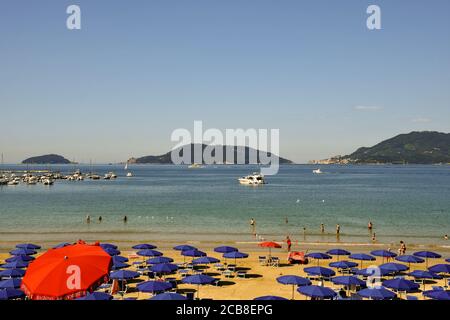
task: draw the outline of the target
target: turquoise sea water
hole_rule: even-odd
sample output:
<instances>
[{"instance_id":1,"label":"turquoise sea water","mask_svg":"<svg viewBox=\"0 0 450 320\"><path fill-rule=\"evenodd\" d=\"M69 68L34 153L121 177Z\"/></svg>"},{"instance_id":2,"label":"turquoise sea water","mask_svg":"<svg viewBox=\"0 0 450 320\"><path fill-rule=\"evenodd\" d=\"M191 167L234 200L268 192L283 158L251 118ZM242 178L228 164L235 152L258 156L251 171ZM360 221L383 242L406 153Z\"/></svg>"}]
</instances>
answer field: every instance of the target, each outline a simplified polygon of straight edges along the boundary
<instances>
[{"instance_id":1,"label":"turquoise sea water","mask_svg":"<svg viewBox=\"0 0 450 320\"><path fill-rule=\"evenodd\" d=\"M402 239L411 243L448 244L443 238L444 234L450 234L450 166L322 166L323 175L314 175L311 171L319 166L301 165L282 165L278 175L266 177L268 184L260 187L239 186L237 178L257 170L256 166L207 166L200 169L189 169L185 166L157 165L133 165L129 167L135 177L126 178L123 166L94 166L95 173L103 174L111 170L120 176L117 180L87 180L79 182L57 180L53 186L34 185L0 186L0 242L23 239L56 241L63 240L75 240L81 237L129 240L147 239L164 240L207 240L256 241L250 230L249 221L252 217L256 220L256 233L265 239L281 240L288 234L296 240L329 242L336 241L335 230L336 223L341 225L340 242L371 243L367 228L369 219L374 223L377 240L385 243L396 242ZM50 166L52 170L67 172L79 169L88 173L90 166ZM25 169L28 167L3 165L2 169ZM320 223L325 223L326 232L323 236L320 231ZM48 169L48 166L29 166L28 169ZM90 224L85 223L84 218L88 214L93 218ZM121 220L125 214L129 218L126 224ZM103 221L98 224L97 219L101 214Z\"/></svg>"}]
</instances>

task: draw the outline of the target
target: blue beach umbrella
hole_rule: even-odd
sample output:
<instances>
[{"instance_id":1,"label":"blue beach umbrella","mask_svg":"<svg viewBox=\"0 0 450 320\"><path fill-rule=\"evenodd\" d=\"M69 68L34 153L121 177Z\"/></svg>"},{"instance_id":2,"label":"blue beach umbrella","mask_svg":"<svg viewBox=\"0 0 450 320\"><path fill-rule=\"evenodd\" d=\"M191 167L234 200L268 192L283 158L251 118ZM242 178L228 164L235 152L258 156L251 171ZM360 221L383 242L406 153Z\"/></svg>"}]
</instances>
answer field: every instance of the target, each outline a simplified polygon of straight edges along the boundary
<instances>
[{"instance_id":1,"label":"blue beach umbrella","mask_svg":"<svg viewBox=\"0 0 450 320\"><path fill-rule=\"evenodd\" d=\"M151 244L146 244L147 243L143 244L139 244L132 247L134 249L140 250L147 249L156 249L157 247Z\"/></svg>"},{"instance_id":2,"label":"blue beach umbrella","mask_svg":"<svg viewBox=\"0 0 450 320\"><path fill-rule=\"evenodd\" d=\"M281 297L277 296L273 296L267 295L269 296L262 296L254 298L253 300L268 301L277 301L288 300L288 299Z\"/></svg>"},{"instance_id":3,"label":"blue beach umbrella","mask_svg":"<svg viewBox=\"0 0 450 320\"><path fill-rule=\"evenodd\" d=\"M408 270L409 268L405 265L397 263L386 263L379 266L380 269L386 272L386 274L394 274Z\"/></svg>"},{"instance_id":4,"label":"blue beach umbrella","mask_svg":"<svg viewBox=\"0 0 450 320\"><path fill-rule=\"evenodd\" d=\"M330 255L334 255L337 256L337 260L339 261L339 256L349 256L351 254L350 252L343 249L338 249L338 248L336 249L332 249L327 251L326 253Z\"/></svg>"},{"instance_id":5,"label":"blue beach umbrella","mask_svg":"<svg viewBox=\"0 0 450 320\"><path fill-rule=\"evenodd\" d=\"M110 278L113 279L123 280L136 278L140 276L141 275L137 272L129 270L118 270L120 271L115 271L110 274Z\"/></svg>"},{"instance_id":6,"label":"blue beach umbrella","mask_svg":"<svg viewBox=\"0 0 450 320\"><path fill-rule=\"evenodd\" d=\"M197 249L197 248L193 246L187 245L180 245L176 246L172 249L179 251L198 250Z\"/></svg>"},{"instance_id":7,"label":"blue beach umbrella","mask_svg":"<svg viewBox=\"0 0 450 320\"><path fill-rule=\"evenodd\" d=\"M206 256L206 253L197 249L192 249L194 250L189 250L183 251L182 250L181 255L185 256L194 257L199 257Z\"/></svg>"},{"instance_id":8,"label":"blue beach umbrella","mask_svg":"<svg viewBox=\"0 0 450 320\"><path fill-rule=\"evenodd\" d=\"M54 246L53 249L57 249L62 248L73 244L66 242L62 242L64 243L61 243L57 245Z\"/></svg>"},{"instance_id":9,"label":"blue beach umbrella","mask_svg":"<svg viewBox=\"0 0 450 320\"><path fill-rule=\"evenodd\" d=\"M228 246L220 246L215 248L214 247L214 251L220 253L226 253L238 251L238 249L234 247Z\"/></svg>"},{"instance_id":10,"label":"blue beach umbrella","mask_svg":"<svg viewBox=\"0 0 450 320\"><path fill-rule=\"evenodd\" d=\"M168 263L164 263L160 264L156 264L150 267L151 271L158 273L167 274L171 273L177 270L178 268L178 266L174 264Z\"/></svg>"},{"instance_id":11,"label":"blue beach umbrella","mask_svg":"<svg viewBox=\"0 0 450 320\"><path fill-rule=\"evenodd\" d=\"M431 291L427 291L423 292L423 295L434 300L450 300L450 290L429 290Z\"/></svg>"},{"instance_id":12,"label":"blue beach umbrella","mask_svg":"<svg viewBox=\"0 0 450 320\"><path fill-rule=\"evenodd\" d=\"M120 254L120 251L111 247L107 247L102 249L111 256L115 256Z\"/></svg>"},{"instance_id":13,"label":"blue beach umbrella","mask_svg":"<svg viewBox=\"0 0 450 320\"><path fill-rule=\"evenodd\" d=\"M150 300L187 300L187 297L184 296L180 294L171 292L167 292L169 293L162 293L154 296L149 299Z\"/></svg>"},{"instance_id":14,"label":"blue beach umbrella","mask_svg":"<svg viewBox=\"0 0 450 320\"><path fill-rule=\"evenodd\" d=\"M421 270L414 270L414 271L408 274L408 275L413 277L417 279L442 279L442 276L440 276L432 272Z\"/></svg>"},{"instance_id":15,"label":"blue beach umbrella","mask_svg":"<svg viewBox=\"0 0 450 320\"><path fill-rule=\"evenodd\" d=\"M424 261L424 259L417 257L413 255L403 255L395 257L395 260L408 263L408 267L410 268L410 264L413 263L423 263Z\"/></svg>"},{"instance_id":16,"label":"blue beach umbrella","mask_svg":"<svg viewBox=\"0 0 450 320\"><path fill-rule=\"evenodd\" d=\"M173 262L173 259L168 257L160 256L158 257L152 258L147 260L146 263L149 264L156 264L169 263Z\"/></svg>"},{"instance_id":17,"label":"blue beach umbrella","mask_svg":"<svg viewBox=\"0 0 450 320\"><path fill-rule=\"evenodd\" d=\"M391 274L391 271L388 271L383 269L379 269L378 267L374 268L368 268L357 270L356 269L355 274L367 277L374 275L385 276Z\"/></svg>"},{"instance_id":18,"label":"blue beach umbrella","mask_svg":"<svg viewBox=\"0 0 450 320\"><path fill-rule=\"evenodd\" d=\"M371 255L375 256L382 257L382 262L384 262L384 258L388 257L389 258L393 258L397 256L397 254L387 250L376 250L371 252Z\"/></svg>"},{"instance_id":19,"label":"blue beach umbrella","mask_svg":"<svg viewBox=\"0 0 450 320\"><path fill-rule=\"evenodd\" d=\"M419 284L416 283L412 281L401 278L395 278L397 279L386 280L382 282L383 286L397 291L410 292L416 292L419 288Z\"/></svg>"},{"instance_id":20,"label":"blue beach umbrella","mask_svg":"<svg viewBox=\"0 0 450 320\"><path fill-rule=\"evenodd\" d=\"M319 260L327 259L331 259L333 258L329 255L324 253L318 252L313 252L305 255L305 257L312 258L317 260L317 265L319 265Z\"/></svg>"},{"instance_id":21,"label":"blue beach umbrella","mask_svg":"<svg viewBox=\"0 0 450 320\"><path fill-rule=\"evenodd\" d=\"M445 261L450 263L450 258L446 258L448 259L445 259Z\"/></svg>"},{"instance_id":22,"label":"blue beach umbrella","mask_svg":"<svg viewBox=\"0 0 450 320\"><path fill-rule=\"evenodd\" d=\"M428 268L429 271L435 273L441 273L450 274L450 264L436 264L438 265L434 265Z\"/></svg>"},{"instance_id":23,"label":"blue beach umbrella","mask_svg":"<svg viewBox=\"0 0 450 320\"><path fill-rule=\"evenodd\" d=\"M367 283L366 282L354 276L336 276L338 277L333 277L331 280L334 284L348 286L354 285L357 286L363 286Z\"/></svg>"},{"instance_id":24,"label":"blue beach umbrella","mask_svg":"<svg viewBox=\"0 0 450 320\"><path fill-rule=\"evenodd\" d=\"M129 259L125 257L116 255L117 256L113 256L112 259L113 263L118 262L124 263L129 261Z\"/></svg>"},{"instance_id":25,"label":"blue beach umbrella","mask_svg":"<svg viewBox=\"0 0 450 320\"><path fill-rule=\"evenodd\" d=\"M126 268L130 267L130 265L119 261L115 261L115 263L113 260L112 269L113 270L117 270Z\"/></svg>"},{"instance_id":26,"label":"blue beach umbrella","mask_svg":"<svg viewBox=\"0 0 450 320\"><path fill-rule=\"evenodd\" d=\"M29 249L15 249L9 252L11 253L9 254L17 256L22 255L33 255L37 253L35 250Z\"/></svg>"},{"instance_id":27,"label":"blue beach umbrella","mask_svg":"<svg viewBox=\"0 0 450 320\"><path fill-rule=\"evenodd\" d=\"M418 252L413 253L413 255L418 257L425 258L426 262L426 266L428 269L428 259L434 259L443 257L439 254L431 251L420 251Z\"/></svg>"},{"instance_id":28,"label":"blue beach umbrella","mask_svg":"<svg viewBox=\"0 0 450 320\"><path fill-rule=\"evenodd\" d=\"M300 293L304 295L312 298L323 299L330 299L336 296L337 294L336 292L329 288L320 286L310 285L311 286L306 286L298 287L297 290Z\"/></svg>"},{"instance_id":29,"label":"blue beach umbrella","mask_svg":"<svg viewBox=\"0 0 450 320\"><path fill-rule=\"evenodd\" d=\"M362 253L361 253L350 254L349 258L355 260L359 260L360 262L360 268L363 268L363 261L375 261L376 259L376 258L370 255Z\"/></svg>"},{"instance_id":30,"label":"blue beach umbrella","mask_svg":"<svg viewBox=\"0 0 450 320\"><path fill-rule=\"evenodd\" d=\"M7 262L23 261L27 262L35 260L36 259L32 256L22 255L17 255L19 256L14 256L10 257L5 260Z\"/></svg>"},{"instance_id":31,"label":"blue beach umbrella","mask_svg":"<svg viewBox=\"0 0 450 320\"><path fill-rule=\"evenodd\" d=\"M18 244L17 243L16 248L22 249L26 249L37 250L41 249L41 246L35 244L29 243L25 243L23 244Z\"/></svg>"},{"instance_id":32,"label":"blue beach umbrella","mask_svg":"<svg viewBox=\"0 0 450 320\"><path fill-rule=\"evenodd\" d=\"M104 249L110 248L113 249L118 249L117 245L109 243L101 243L100 246L101 247Z\"/></svg>"},{"instance_id":33,"label":"blue beach umbrella","mask_svg":"<svg viewBox=\"0 0 450 320\"><path fill-rule=\"evenodd\" d=\"M358 264L354 262L347 261L343 260L345 261L339 261L330 263L329 266L334 268L341 269L348 269L353 268L357 266L358 266Z\"/></svg>"},{"instance_id":34,"label":"blue beach umbrella","mask_svg":"<svg viewBox=\"0 0 450 320\"><path fill-rule=\"evenodd\" d=\"M205 256L193 260L192 263L192 264L196 265L209 264L216 263L220 262L220 260L216 258L212 257Z\"/></svg>"},{"instance_id":35,"label":"blue beach umbrella","mask_svg":"<svg viewBox=\"0 0 450 320\"><path fill-rule=\"evenodd\" d=\"M243 259L248 257L248 255L247 253L243 253L238 251L235 251L233 252L224 253L223 256L225 258L235 259L234 260L234 264L236 264L236 259Z\"/></svg>"},{"instance_id":36,"label":"blue beach umbrella","mask_svg":"<svg viewBox=\"0 0 450 320\"><path fill-rule=\"evenodd\" d=\"M318 266L320 267L310 267L304 268L304 272L305 272L310 275L314 275L324 277L331 277L335 275L335 272L331 269Z\"/></svg>"},{"instance_id":37,"label":"blue beach umbrella","mask_svg":"<svg viewBox=\"0 0 450 320\"><path fill-rule=\"evenodd\" d=\"M25 271L21 269L8 269L6 270L0 271L0 279L3 278L20 278L24 276L25 275Z\"/></svg>"},{"instance_id":38,"label":"blue beach umbrella","mask_svg":"<svg viewBox=\"0 0 450 320\"><path fill-rule=\"evenodd\" d=\"M380 288L368 288L358 291L358 295L362 297L367 298L374 300L390 300L395 298L396 294L393 292L383 287L378 287Z\"/></svg>"},{"instance_id":39,"label":"blue beach umbrella","mask_svg":"<svg viewBox=\"0 0 450 320\"><path fill-rule=\"evenodd\" d=\"M292 285L292 300L294 300L295 288L295 286L307 286L311 285L311 281L308 279L301 277L293 275L287 275L285 276L281 276L277 278L277 282L278 282L285 285Z\"/></svg>"},{"instance_id":40,"label":"blue beach umbrella","mask_svg":"<svg viewBox=\"0 0 450 320\"><path fill-rule=\"evenodd\" d=\"M168 282L158 281L147 281L145 282L139 283L137 286L137 290L141 292L148 292L152 293L159 292L163 292L172 288L172 284Z\"/></svg>"},{"instance_id":41,"label":"blue beach umbrella","mask_svg":"<svg viewBox=\"0 0 450 320\"><path fill-rule=\"evenodd\" d=\"M113 298L113 296L109 294L101 292L95 292L91 293L88 293L86 296L75 299L76 300L100 300L98 301L112 300Z\"/></svg>"},{"instance_id":42,"label":"blue beach umbrella","mask_svg":"<svg viewBox=\"0 0 450 320\"><path fill-rule=\"evenodd\" d=\"M10 262L6 264L3 264L1 267L5 269L20 269L28 267L29 262L19 260L15 260L17 261Z\"/></svg>"},{"instance_id":43,"label":"blue beach umbrella","mask_svg":"<svg viewBox=\"0 0 450 320\"><path fill-rule=\"evenodd\" d=\"M5 289L0 289L0 300L10 300L15 299L24 298L25 296L24 292L20 290L9 288Z\"/></svg>"},{"instance_id":44,"label":"blue beach umbrella","mask_svg":"<svg viewBox=\"0 0 450 320\"><path fill-rule=\"evenodd\" d=\"M141 256L153 256L155 257L164 255L160 252L152 249L144 249L137 252L137 254Z\"/></svg>"},{"instance_id":45,"label":"blue beach umbrella","mask_svg":"<svg viewBox=\"0 0 450 320\"><path fill-rule=\"evenodd\" d=\"M21 282L22 284L22 279L18 278L13 278L1 281L0 282L0 289L13 288L15 289L20 288Z\"/></svg>"},{"instance_id":46,"label":"blue beach umbrella","mask_svg":"<svg viewBox=\"0 0 450 320\"><path fill-rule=\"evenodd\" d=\"M196 274L198 275L194 275L186 277L181 280L184 283L189 284L193 284L197 285L197 300L199 297L199 291L200 285L211 284L216 281L216 279L212 277L206 275L200 274Z\"/></svg>"}]
</instances>

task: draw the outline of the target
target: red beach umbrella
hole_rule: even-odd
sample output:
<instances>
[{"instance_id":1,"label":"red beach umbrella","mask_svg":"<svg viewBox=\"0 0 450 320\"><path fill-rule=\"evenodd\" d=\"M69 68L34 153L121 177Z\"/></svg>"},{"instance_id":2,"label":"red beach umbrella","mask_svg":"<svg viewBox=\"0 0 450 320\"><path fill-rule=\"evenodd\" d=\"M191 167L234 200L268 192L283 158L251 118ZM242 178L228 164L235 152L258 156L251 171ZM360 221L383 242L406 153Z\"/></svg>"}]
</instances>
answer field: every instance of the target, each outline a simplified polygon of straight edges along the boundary
<instances>
[{"instance_id":1,"label":"red beach umbrella","mask_svg":"<svg viewBox=\"0 0 450 320\"><path fill-rule=\"evenodd\" d=\"M99 285L107 281L112 264L112 257L107 253L98 245L89 245L81 241L76 244L56 249L51 249L34 260L29 266L22 281L21 288L30 299L35 300L68 300L83 296L88 292L92 291Z\"/></svg>"},{"instance_id":2,"label":"red beach umbrella","mask_svg":"<svg viewBox=\"0 0 450 320\"><path fill-rule=\"evenodd\" d=\"M275 242L271 241L265 241L267 242L263 242L259 243L259 246L269 248L269 258L271 255L271 248L279 248L283 247L279 244Z\"/></svg>"}]
</instances>

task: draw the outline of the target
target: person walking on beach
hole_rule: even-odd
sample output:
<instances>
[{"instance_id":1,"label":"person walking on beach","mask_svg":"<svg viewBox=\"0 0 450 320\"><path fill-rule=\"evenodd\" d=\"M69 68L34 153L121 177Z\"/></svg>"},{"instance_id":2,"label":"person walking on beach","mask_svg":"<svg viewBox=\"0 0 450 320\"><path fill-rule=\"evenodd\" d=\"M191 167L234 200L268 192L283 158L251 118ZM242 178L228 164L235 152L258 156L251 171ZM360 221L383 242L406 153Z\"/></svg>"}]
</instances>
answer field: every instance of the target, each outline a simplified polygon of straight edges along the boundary
<instances>
[{"instance_id":1,"label":"person walking on beach","mask_svg":"<svg viewBox=\"0 0 450 320\"><path fill-rule=\"evenodd\" d=\"M404 255L406 252L406 244L402 241L400 241L400 246L398 250L398 255Z\"/></svg>"},{"instance_id":2,"label":"person walking on beach","mask_svg":"<svg viewBox=\"0 0 450 320\"><path fill-rule=\"evenodd\" d=\"M444 237L444 240L448 240L449 239L447 233Z\"/></svg>"},{"instance_id":3,"label":"person walking on beach","mask_svg":"<svg viewBox=\"0 0 450 320\"><path fill-rule=\"evenodd\" d=\"M324 232L325 234L325 228L323 222L320 227L322 235Z\"/></svg>"},{"instance_id":4,"label":"person walking on beach","mask_svg":"<svg viewBox=\"0 0 450 320\"><path fill-rule=\"evenodd\" d=\"M287 251L289 252L291 251L291 247L292 243L291 240L289 236L287 236L286 239L287 247Z\"/></svg>"},{"instance_id":5,"label":"person walking on beach","mask_svg":"<svg viewBox=\"0 0 450 320\"><path fill-rule=\"evenodd\" d=\"M336 235L339 236L340 232L340 226L338 223L336 226Z\"/></svg>"}]
</instances>

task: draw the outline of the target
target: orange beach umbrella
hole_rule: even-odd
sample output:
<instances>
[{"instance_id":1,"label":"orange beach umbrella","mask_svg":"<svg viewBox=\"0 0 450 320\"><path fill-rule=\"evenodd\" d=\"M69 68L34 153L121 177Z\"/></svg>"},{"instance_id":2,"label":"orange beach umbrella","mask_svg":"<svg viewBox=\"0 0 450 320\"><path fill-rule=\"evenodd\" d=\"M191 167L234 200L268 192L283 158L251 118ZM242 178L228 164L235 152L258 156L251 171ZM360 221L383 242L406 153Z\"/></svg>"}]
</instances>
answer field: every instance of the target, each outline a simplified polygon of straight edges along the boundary
<instances>
[{"instance_id":1,"label":"orange beach umbrella","mask_svg":"<svg viewBox=\"0 0 450 320\"><path fill-rule=\"evenodd\" d=\"M107 281L112 264L111 256L107 253L98 245L89 245L81 241L77 242L79 243L56 249L51 249L34 260L29 266L22 281L21 288L31 300L68 300L83 296L87 293L92 291L99 285Z\"/></svg>"},{"instance_id":2,"label":"orange beach umbrella","mask_svg":"<svg viewBox=\"0 0 450 320\"><path fill-rule=\"evenodd\" d=\"M265 241L267 242L263 242L259 243L259 246L269 248L269 256L271 256L271 248L281 248L282 246L276 242L270 241Z\"/></svg>"}]
</instances>

